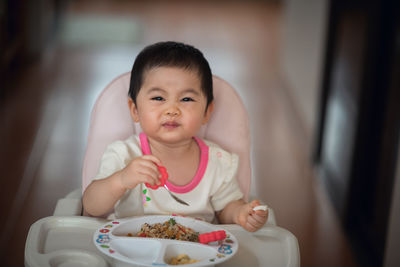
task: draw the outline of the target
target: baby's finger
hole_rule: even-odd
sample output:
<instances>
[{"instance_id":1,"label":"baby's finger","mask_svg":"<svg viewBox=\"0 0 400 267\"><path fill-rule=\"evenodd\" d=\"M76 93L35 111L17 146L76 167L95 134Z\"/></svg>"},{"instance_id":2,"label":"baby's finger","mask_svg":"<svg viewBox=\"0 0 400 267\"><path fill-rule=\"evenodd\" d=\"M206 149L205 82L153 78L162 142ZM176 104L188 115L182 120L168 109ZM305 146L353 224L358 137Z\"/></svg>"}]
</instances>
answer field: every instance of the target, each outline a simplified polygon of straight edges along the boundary
<instances>
[{"instance_id":1,"label":"baby's finger","mask_svg":"<svg viewBox=\"0 0 400 267\"><path fill-rule=\"evenodd\" d=\"M156 164L149 160L143 159L141 159L137 161L137 166L141 168L145 168L153 170L151 171L158 174L156 175L159 175L160 174L158 168Z\"/></svg>"},{"instance_id":2,"label":"baby's finger","mask_svg":"<svg viewBox=\"0 0 400 267\"><path fill-rule=\"evenodd\" d=\"M267 217L268 215L268 208L267 210L263 211L265 210L257 210L252 214L260 217ZM254 212L254 209L253 210Z\"/></svg>"},{"instance_id":3,"label":"baby's finger","mask_svg":"<svg viewBox=\"0 0 400 267\"><path fill-rule=\"evenodd\" d=\"M162 164L160 160L156 157L153 155L145 155L140 158L147 160L148 160L152 162L157 165L161 166Z\"/></svg>"},{"instance_id":4,"label":"baby's finger","mask_svg":"<svg viewBox=\"0 0 400 267\"><path fill-rule=\"evenodd\" d=\"M248 231L253 232L257 231L259 227L257 227L257 224L250 220L249 219L246 223L245 228Z\"/></svg>"},{"instance_id":5,"label":"baby's finger","mask_svg":"<svg viewBox=\"0 0 400 267\"><path fill-rule=\"evenodd\" d=\"M261 224L264 224L267 220L268 216L268 212L266 212L261 215L255 214L251 215L252 219L253 219L257 222Z\"/></svg>"},{"instance_id":6,"label":"baby's finger","mask_svg":"<svg viewBox=\"0 0 400 267\"><path fill-rule=\"evenodd\" d=\"M258 200L254 200L250 202L251 209L252 208L256 208L254 207L260 206L260 201Z\"/></svg>"},{"instance_id":7,"label":"baby's finger","mask_svg":"<svg viewBox=\"0 0 400 267\"><path fill-rule=\"evenodd\" d=\"M258 229L262 227L265 223L266 220L265 219L263 220L258 220L253 216L249 216L248 220L248 224L252 226L254 229Z\"/></svg>"},{"instance_id":8,"label":"baby's finger","mask_svg":"<svg viewBox=\"0 0 400 267\"><path fill-rule=\"evenodd\" d=\"M160 178L160 174L158 170L159 169L154 169L148 166L143 165L138 171L138 173L142 176L147 178L151 180L151 184L158 184L160 183L159 178Z\"/></svg>"},{"instance_id":9,"label":"baby's finger","mask_svg":"<svg viewBox=\"0 0 400 267\"><path fill-rule=\"evenodd\" d=\"M245 214L247 215L245 216L250 215L254 213L253 208L251 205L251 203L248 203L244 205L244 214Z\"/></svg>"},{"instance_id":10,"label":"baby's finger","mask_svg":"<svg viewBox=\"0 0 400 267\"><path fill-rule=\"evenodd\" d=\"M159 185L160 183L161 182L157 179L159 178L155 178L148 175L141 174L141 182L143 183L147 183L153 186L154 185Z\"/></svg>"},{"instance_id":11,"label":"baby's finger","mask_svg":"<svg viewBox=\"0 0 400 267\"><path fill-rule=\"evenodd\" d=\"M138 162L138 169L139 171L148 173L154 176L155 177L160 177L160 173L158 168L157 165L156 165L150 161L144 160L142 160Z\"/></svg>"}]
</instances>

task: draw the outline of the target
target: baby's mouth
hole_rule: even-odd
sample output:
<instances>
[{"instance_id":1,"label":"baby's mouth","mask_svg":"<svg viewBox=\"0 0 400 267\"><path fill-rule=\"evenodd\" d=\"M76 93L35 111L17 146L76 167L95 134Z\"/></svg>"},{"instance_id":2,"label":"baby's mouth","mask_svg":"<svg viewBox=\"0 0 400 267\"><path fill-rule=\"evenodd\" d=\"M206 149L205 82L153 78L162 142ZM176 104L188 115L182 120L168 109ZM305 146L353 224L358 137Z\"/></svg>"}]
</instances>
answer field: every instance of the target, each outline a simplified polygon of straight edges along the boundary
<instances>
[{"instance_id":1,"label":"baby's mouth","mask_svg":"<svg viewBox=\"0 0 400 267\"><path fill-rule=\"evenodd\" d=\"M166 122L162 124L162 126L168 129L173 129L179 127L180 125L179 123L172 121L170 122Z\"/></svg>"}]
</instances>

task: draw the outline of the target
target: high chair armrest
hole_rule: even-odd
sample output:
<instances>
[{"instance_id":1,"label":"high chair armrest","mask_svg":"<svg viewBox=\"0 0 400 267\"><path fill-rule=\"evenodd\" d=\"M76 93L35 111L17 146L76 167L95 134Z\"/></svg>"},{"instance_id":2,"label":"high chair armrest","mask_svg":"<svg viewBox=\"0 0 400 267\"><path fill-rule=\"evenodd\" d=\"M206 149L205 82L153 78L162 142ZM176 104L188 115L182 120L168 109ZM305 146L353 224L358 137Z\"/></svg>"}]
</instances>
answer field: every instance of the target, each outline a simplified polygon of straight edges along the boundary
<instances>
[{"instance_id":1,"label":"high chair armrest","mask_svg":"<svg viewBox=\"0 0 400 267\"><path fill-rule=\"evenodd\" d=\"M64 198L58 200L53 214L55 216L78 216L82 215L82 206L81 193L81 189L79 188L71 192Z\"/></svg>"},{"instance_id":2,"label":"high chair armrest","mask_svg":"<svg viewBox=\"0 0 400 267\"><path fill-rule=\"evenodd\" d=\"M277 225L276 223L276 219L274 211L269 206L268 209L268 218L266 224L268 225L272 225L276 226Z\"/></svg>"},{"instance_id":3,"label":"high chair armrest","mask_svg":"<svg viewBox=\"0 0 400 267\"><path fill-rule=\"evenodd\" d=\"M82 190L81 188L77 188L66 195L65 198L72 199L70 198L75 199L81 199L82 195Z\"/></svg>"}]
</instances>

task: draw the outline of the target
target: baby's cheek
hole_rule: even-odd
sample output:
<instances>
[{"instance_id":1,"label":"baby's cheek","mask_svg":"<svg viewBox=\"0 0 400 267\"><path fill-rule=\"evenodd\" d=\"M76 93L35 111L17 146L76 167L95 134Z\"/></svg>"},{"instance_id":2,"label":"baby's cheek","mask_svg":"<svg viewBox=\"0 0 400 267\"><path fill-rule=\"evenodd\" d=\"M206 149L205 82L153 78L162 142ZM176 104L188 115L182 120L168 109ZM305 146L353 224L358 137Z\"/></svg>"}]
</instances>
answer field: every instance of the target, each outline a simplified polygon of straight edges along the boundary
<instances>
[{"instance_id":1,"label":"baby's cheek","mask_svg":"<svg viewBox=\"0 0 400 267\"><path fill-rule=\"evenodd\" d=\"M195 120L188 120L186 125L186 129L191 132L192 132L194 136L200 129L202 125L201 121L199 122L200 121L193 119Z\"/></svg>"}]
</instances>

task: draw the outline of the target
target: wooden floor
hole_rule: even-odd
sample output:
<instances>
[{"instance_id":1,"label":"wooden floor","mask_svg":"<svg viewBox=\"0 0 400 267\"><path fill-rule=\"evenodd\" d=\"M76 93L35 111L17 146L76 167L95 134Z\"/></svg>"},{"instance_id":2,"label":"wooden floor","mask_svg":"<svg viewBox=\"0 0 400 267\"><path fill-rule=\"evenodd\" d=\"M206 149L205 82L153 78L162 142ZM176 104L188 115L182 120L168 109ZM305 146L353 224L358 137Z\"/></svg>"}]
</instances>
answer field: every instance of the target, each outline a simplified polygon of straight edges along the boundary
<instances>
[{"instance_id":1,"label":"wooden floor","mask_svg":"<svg viewBox=\"0 0 400 267\"><path fill-rule=\"evenodd\" d=\"M291 231L299 241L302 266L357 266L324 192L313 174L309 160L311 138L305 135L285 82L279 71L280 35L283 12L282 6L261 1L157 1L99 1L94 4L83 1L75 1L68 6L57 42L50 44L41 60L26 67L22 72L8 80L9 87L0 104L0 140L1 206L2 212L0 250L0 266L23 266L25 240L30 225L40 218L52 215L57 200L80 186L82 162L91 108L99 91L114 77L129 70L138 51L146 45L159 40L177 40L192 44L202 50L209 60L213 73L229 81L240 93L251 118L253 171L252 195L261 199L275 210L278 225Z\"/></svg>"}]
</instances>

